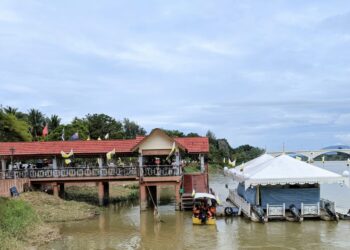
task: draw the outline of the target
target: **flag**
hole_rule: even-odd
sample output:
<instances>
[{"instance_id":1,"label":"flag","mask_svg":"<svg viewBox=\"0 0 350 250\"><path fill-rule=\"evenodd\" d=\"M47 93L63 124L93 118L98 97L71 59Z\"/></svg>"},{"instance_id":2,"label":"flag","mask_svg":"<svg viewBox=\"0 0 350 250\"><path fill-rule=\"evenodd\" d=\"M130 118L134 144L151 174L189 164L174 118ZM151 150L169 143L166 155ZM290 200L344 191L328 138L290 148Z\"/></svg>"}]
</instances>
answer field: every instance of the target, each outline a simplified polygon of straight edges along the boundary
<instances>
[{"instance_id":1,"label":"flag","mask_svg":"<svg viewBox=\"0 0 350 250\"><path fill-rule=\"evenodd\" d=\"M109 138L109 133L107 133L104 138L106 140L110 139Z\"/></svg>"},{"instance_id":2,"label":"flag","mask_svg":"<svg viewBox=\"0 0 350 250\"><path fill-rule=\"evenodd\" d=\"M175 152L176 146L175 142L173 142L172 148L168 156L167 156L166 160L169 160L172 154Z\"/></svg>"},{"instance_id":3,"label":"flag","mask_svg":"<svg viewBox=\"0 0 350 250\"><path fill-rule=\"evenodd\" d=\"M63 142L65 139L65 131L63 127L62 132L61 138Z\"/></svg>"},{"instance_id":4,"label":"flag","mask_svg":"<svg viewBox=\"0 0 350 250\"><path fill-rule=\"evenodd\" d=\"M114 148L113 150L107 153L106 156L107 160L111 160L112 156L113 155L117 152L116 151Z\"/></svg>"},{"instance_id":5,"label":"flag","mask_svg":"<svg viewBox=\"0 0 350 250\"><path fill-rule=\"evenodd\" d=\"M228 160L228 164L232 167L235 167L236 165L236 159L233 161L232 162L229 158Z\"/></svg>"},{"instance_id":6,"label":"flag","mask_svg":"<svg viewBox=\"0 0 350 250\"><path fill-rule=\"evenodd\" d=\"M42 134L44 137L48 135L48 126L47 123L43 129Z\"/></svg>"},{"instance_id":7,"label":"flag","mask_svg":"<svg viewBox=\"0 0 350 250\"><path fill-rule=\"evenodd\" d=\"M79 135L77 131L76 133L75 133L71 136L70 140L78 140L79 139Z\"/></svg>"},{"instance_id":8,"label":"flag","mask_svg":"<svg viewBox=\"0 0 350 250\"><path fill-rule=\"evenodd\" d=\"M72 148L71 151L69 153L65 153L62 149L61 154L61 156L64 158L68 158L72 156L73 156L74 153Z\"/></svg>"}]
</instances>

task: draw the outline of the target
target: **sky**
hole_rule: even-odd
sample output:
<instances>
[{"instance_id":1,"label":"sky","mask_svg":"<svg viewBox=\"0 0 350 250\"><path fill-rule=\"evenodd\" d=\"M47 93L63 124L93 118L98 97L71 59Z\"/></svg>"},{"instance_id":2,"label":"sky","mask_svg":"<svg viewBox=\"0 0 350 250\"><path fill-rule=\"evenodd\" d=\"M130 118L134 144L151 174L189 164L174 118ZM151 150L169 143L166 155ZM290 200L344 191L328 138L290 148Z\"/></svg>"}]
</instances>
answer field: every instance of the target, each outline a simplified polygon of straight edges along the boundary
<instances>
[{"instance_id":1,"label":"sky","mask_svg":"<svg viewBox=\"0 0 350 250\"><path fill-rule=\"evenodd\" d=\"M194 132L205 135L208 130L213 131L217 138L227 138L232 146L248 144L265 148L269 151L281 150L284 142L286 150L317 149L331 145L350 143L350 1L327 0L307 1L302 0L210 1L164 1L96 1L78 0L74 1L0 0L0 105L18 107L22 112L32 108L40 109L45 115L58 114L66 124L76 116L81 117L89 113L105 113L120 120L126 117L135 121L149 131L154 128L176 129L186 132Z\"/></svg>"}]
</instances>

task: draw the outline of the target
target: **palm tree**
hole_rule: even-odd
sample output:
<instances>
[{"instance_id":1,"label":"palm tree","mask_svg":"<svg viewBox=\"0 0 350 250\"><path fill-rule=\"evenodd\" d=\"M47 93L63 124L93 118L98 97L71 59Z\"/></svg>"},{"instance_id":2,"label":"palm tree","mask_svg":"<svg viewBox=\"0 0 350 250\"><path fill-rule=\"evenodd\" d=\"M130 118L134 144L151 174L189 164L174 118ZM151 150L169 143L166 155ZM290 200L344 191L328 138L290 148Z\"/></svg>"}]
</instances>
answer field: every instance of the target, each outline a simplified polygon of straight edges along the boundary
<instances>
[{"instance_id":1,"label":"palm tree","mask_svg":"<svg viewBox=\"0 0 350 250\"><path fill-rule=\"evenodd\" d=\"M59 126L60 126L61 119L56 115L51 115L51 116L48 120L49 131L53 131L55 129Z\"/></svg>"},{"instance_id":2,"label":"palm tree","mask_svg":"<svg viewBox=\"0 0 350 250\"><path fill-rule=\"evenodd\" d=\"M6 114L12 114L16 116L18 112L18 108L10 107L12 106L8 106L3 109L4 110Z\"/></svg>"},{"instance_id":3,"label":"palm tree","mask_svg":"<svg viewBox=\"0 0 350 250\"><path fill-rule=\"evenodd\" d=\"M43 113L38 110L34 109L30 109L28 112L28 123L30 124L31 128L32 137L37 138L37 136L41 134L44 126L45 118L43 114Z\"/></svg>"}]
</instances>

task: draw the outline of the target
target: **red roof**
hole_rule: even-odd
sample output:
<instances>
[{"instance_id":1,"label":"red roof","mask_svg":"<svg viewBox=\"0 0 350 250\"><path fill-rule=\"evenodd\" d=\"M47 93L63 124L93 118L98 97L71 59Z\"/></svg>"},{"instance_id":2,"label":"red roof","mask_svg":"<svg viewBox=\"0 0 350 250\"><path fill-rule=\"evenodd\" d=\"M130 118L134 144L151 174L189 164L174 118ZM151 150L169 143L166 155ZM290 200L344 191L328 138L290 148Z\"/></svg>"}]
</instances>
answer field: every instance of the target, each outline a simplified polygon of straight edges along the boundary
<instances>
[{"instance_id":1,"label":"red roof","mask_svg":"<svg viewBox=\"0 0 350 250\"><path fill-rule=\"evenodd\" d=\"M190 153L208 153L209 151L209 141L207 137L183 137L181 138L174 138L175 141L181 145Z\"/></svg>"},{"instance_id":2,"label":"red roof","mask_svg":"<svg viewBox=\"0 0 350 250\"><path fill-rule=\"evenodd\" d=\"M74 154L89 155L104 154L115 149L117 153L123 154L128 153L132 153L134 147L145 137L137 137L136 139L114 140L105 140L99 141L95 140L87 141L60 141L38 142L0 142L0 156L11 156L11 152L10 148L14 148L13 156L54 155L60 155L62 150L67 153L72 149L73 149ZM209 147L208 138L204 137L197 137L193 138L174 138L174 140L180 144L190 153L205 153L209 152Z\"/></svg>"}]
</instances>

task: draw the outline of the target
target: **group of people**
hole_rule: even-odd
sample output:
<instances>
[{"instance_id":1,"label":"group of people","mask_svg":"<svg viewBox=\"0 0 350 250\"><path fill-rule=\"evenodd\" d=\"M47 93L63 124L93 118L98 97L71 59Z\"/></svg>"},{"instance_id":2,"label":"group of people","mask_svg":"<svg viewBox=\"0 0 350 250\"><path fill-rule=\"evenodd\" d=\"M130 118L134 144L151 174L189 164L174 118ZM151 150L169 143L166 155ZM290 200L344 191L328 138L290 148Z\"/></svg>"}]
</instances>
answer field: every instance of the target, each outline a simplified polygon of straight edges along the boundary
<instances>
[{"instance_id":1,"label":"group of people","mask_svg":"<svg viewBox=\"0 0 350 250\"><path fill-rule=\"evenodd\" d=\"M208 219L210 218L214 218L216 213L216 207L215 200L205 199L204 199L200 201L195 203L193 209L193 213L195 217L201 219L203 223L204 222Z\"/></svg>"}]
</instances>

